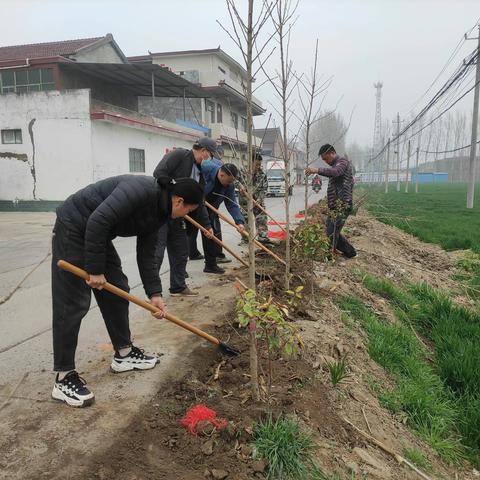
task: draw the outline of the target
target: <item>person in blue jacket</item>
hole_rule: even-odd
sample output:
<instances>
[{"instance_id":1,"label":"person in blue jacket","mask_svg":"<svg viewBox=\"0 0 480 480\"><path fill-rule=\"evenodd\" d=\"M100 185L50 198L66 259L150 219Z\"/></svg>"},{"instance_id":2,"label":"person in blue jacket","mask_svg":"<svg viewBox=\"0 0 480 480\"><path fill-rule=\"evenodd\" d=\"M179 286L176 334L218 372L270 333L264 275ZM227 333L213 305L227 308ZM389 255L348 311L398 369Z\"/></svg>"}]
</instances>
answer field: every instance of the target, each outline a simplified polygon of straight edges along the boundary
<instances>
[{"instance_id":1,"label":"person in blue jacket","mask_svg":"<svg viewBox=\"0 0 480 480\"><path fill-rule=\"evenodd\" d=\"M245 230L245 221L240 209L236 196L234 187L234 183L239 174L237 167L232 164L223 164L214 160L208 160L203 162L201 168L203 177L205 181L205 185L204 189L206 201L218 209L223 202L234 221L240 234ZM217 265L217 259L221 250L218 244L212 240L202 235L203 246L205 258L205 265L204 272L209 273L221 274L226 271ZM216 232L220 229L214 227L214 223L219 221L218 216L207 208L213 230Z\"/></svg>"}]
</instances>

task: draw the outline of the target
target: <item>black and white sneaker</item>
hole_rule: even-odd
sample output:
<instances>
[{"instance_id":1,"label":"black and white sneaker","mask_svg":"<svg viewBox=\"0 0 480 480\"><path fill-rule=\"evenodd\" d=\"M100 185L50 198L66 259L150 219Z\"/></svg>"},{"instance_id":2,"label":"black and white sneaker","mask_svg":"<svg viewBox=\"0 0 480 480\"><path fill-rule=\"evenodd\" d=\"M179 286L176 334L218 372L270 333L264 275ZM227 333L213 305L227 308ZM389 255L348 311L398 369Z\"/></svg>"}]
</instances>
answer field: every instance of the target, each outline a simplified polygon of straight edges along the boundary
<instances>
[{"instance_id":1,"label":"black and white sneaker","mask_svg":"<svg viewBox=\"0 0 480 480\"><path fill-rule=\"evenodd\" d=\"M91 405L94 401L94 395L86 386L86 381L75 371L71 371L60 381L58 372L52 392L52 398L64 402L73 407L85 407Z\"/></svg>"},{"instance_id":2,"label":"black and white sneaker","mask_svg":"<svg viewBox=\"0 0 480 480\"><path fill-rule=\"evenodd\" d=\"M159 359L155 356L145 355L143 350L133 345L131 351L123 357L116 351L111 364L111 368L113 372L117 373L135 370L145 370L154 368L159 361Z\"/></svg>"}]
</instances>

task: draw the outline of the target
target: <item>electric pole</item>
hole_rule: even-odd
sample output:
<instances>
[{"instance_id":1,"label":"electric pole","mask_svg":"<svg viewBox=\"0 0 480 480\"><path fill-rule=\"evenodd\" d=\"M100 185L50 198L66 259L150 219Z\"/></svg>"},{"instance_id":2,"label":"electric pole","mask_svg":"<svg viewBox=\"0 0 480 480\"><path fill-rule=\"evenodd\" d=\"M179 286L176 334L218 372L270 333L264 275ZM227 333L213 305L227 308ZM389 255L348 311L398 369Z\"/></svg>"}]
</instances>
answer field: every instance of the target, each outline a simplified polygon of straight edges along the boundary
<instances>
[{"instance_id":1,"label":"electric pole","mask_svg":"<svg viewBox=\"0 0 480 480\"><path fill-rule=\"evenodd\" d=\"M475 178L477 133L478 129L479 94L480 92L480 24L478 27L478 38L477 36L478 43L476 61L476 74L475 81L474 102L473 107L472 128L470 154L469 171L469 179L467 195L467 208L472 209L474 205Z\"/></svg>"},{"instance_id":2,"label":"electric pole","mask_svg":"<svg viewBox=\"0 0 480 480\"><path fill-rule=\"evenodd\" d=\"M407 154L407 161L406 178L405 193L408 193L409 185L409 170L410 160L411 146L411 142L409 139L408 143Z\"/></svg>"},{"instance_id":3,"label":"electric pole","mask_svg":"<svg viewBox=\"0 0 480 480\"><path fill-rule=\"evenodd\" d=\"M378 155L381 150L381 100L383 83L379 81L373 85L376 90L376 106L374 124L374 129L372 151L372 160ZM375 183L375 162L372 161L371 170L371 181ZM380 159L376 163L380 166Z\"/></svg>"},{"instance_id":4,"label":"electric pole","mask_svg":"<svg viewBox=\"0 0 480 480\"><path fill-rule=\"evenodd\" d=\"M396 188L397 192L401 191L400 190L400 145L399 141L400 133L400 116L398 112L397 115L397 139L396 137L397 142L396 155L397 155L396 176L397 187Z\"/></svg>"},{"instance_id":5,"label":"electric pole","mask_svg":"<svg viewBox=\"0 0 480 480\"><path fill-rule=\"evenodd\" d=\"M418 172L419 154L420 148L421 147L417 146L416 153L415 176L415 193L418 193L419 173Z\"/></svg>"},{"instance_id":6,"label":"electric pole","mask_svg":"<svg viewBox=\"0 0 480 480\"><path fill-rule=\"evenodd\" d=\"M390 140L389 138L387 145L386 167L385 180L385 192L387 195L389 184L388 185L389 180L389 169L390 149Z\"/></svg>"}]
</instances>

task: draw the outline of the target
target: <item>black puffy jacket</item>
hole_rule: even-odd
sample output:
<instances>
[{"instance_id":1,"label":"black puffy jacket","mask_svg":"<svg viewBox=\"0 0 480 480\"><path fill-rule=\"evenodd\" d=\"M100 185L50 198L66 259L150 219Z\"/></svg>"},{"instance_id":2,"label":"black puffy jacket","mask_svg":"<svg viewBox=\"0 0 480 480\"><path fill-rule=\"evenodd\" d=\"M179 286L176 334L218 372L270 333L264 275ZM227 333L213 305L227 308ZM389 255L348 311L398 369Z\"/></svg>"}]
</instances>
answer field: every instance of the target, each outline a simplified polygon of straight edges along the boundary
<instances>
[{"instance_id":1,"label":"black puffy jacket","mask_svg":"<svg viewBox=\"0 0 480 480\"><path fill-rule=\"evenodd\" d=\"M57 210L57 218L68 227L83 235L85 239L85 268L89 274L97 275L105 273L106 253L106 243L118 236L123 237L137 236L137 261L140 274L147 296L162 292L158 269L155 264L154 255L160 226L166 222L171 212L171 195L164 185L160 185L154 177L134 175L122 175L108 178L87 186L69 197L65 201Z\"/></svg>"}]
</instances>

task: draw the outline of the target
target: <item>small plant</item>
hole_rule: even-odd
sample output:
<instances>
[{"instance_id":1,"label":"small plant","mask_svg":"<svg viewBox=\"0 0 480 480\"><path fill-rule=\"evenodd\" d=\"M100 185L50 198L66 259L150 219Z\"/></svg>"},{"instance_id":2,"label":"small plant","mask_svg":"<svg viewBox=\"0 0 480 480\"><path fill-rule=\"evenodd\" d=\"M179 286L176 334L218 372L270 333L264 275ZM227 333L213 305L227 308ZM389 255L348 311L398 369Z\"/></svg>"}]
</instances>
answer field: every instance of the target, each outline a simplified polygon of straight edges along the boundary
<instances>
[{"instance_id":1,"label":"small plant","mask_svg":"<svg viewBox=\"0 0 480 480\"><path fill-rule=\"evenodd\" d=\"M257 457L267 460L266 478L270 480L278 479L285 480L322 480L327 478L315 463L315 445L311 432L302 428L296 418L292 416L280 416L275 419L270 415L255 425L253 433L253 447Z\"/></svg>"},{"instance_id":2,"label":"small plant","mask_svg":"<svg viewBox=\"0 0 480 480\"><path fill-rule=\"evenodd\" d=\"M299 259L310 259L325 262L331 258L330 243L321 225L311 223L313 224L305 224L296 231L295 236L295 246L293 252L294 256Z\"/></svg>"},{"instance_id":3,"label":"small plant","mask_svg":"<svg viewBox=\"0 0 480 480\"><path fill-rule=\"evenodd\" d=\"M293 290L287 290L286 293L288 297L288 305L294 309L297 308L300 302L303 298L303 296L302 292L305 286L301 285L297 287Z\"/></svg>"},{"instance_id":4,"label":"small plant","mask_svg":"<svg viewBox=\"0 0 480 480\"><path fill-rule=\"evenodd\" d=\"M332 384L335 387L346 379L349 375L347 363L345 355L341 359L329 362L327 362L327 366L329 370Z\"/></svg>"},{"instance_id":5,"label":"small plant","mask_svg":"<svg viewBox=\"0 0 480 480\"><path fill-rule=\"evenodd\" d=\"M405 447L403 449L403 456L418 467L426 471L431 471L432 469L431 464L424 454L419 450L415 448Z\"/></svg>"}]
</instances>

